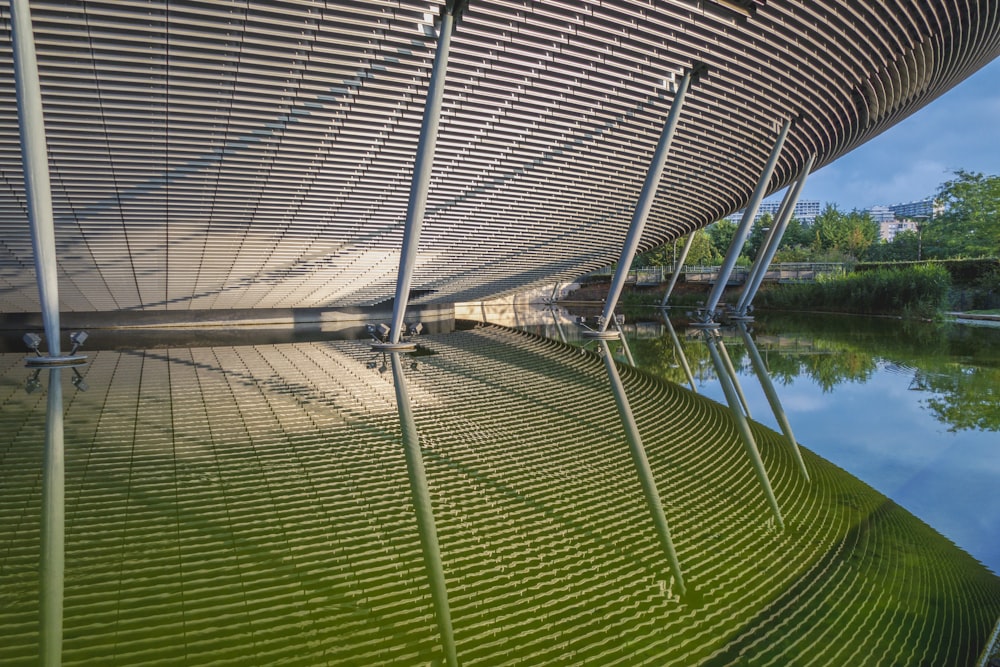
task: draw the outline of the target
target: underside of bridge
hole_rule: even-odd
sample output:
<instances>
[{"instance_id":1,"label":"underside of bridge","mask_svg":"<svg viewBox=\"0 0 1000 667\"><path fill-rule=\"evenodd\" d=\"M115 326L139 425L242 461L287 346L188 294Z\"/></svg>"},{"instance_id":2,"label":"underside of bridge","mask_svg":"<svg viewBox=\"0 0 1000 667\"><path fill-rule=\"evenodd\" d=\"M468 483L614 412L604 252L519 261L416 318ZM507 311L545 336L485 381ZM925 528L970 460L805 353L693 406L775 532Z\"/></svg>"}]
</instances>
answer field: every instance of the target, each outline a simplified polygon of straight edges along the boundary
<instances>
[{"instance_id":1,"label":"underside of bridge","mask_svg":"<svg viewBox=\"0 0 1000 667\"><path fill-rule=\"evenodd\" d=\"M761 0L469 0L329 0L235 1L154 0L76 1L30 0L30 13L44 121L42 162L50 181L58 309L64 313L177 311L348 308L408 299L411 304L444 304L487 297L557 280L568 280L617 260L672 109L677 121L638 241L639 250L661 245L746 206L773 152L778 156L763 188L768 194L790 184L811 161L815 171L935 99L1000 54L1000 6L992 0L819 0L765 3ZM25 107L15 90L16 0L0 8L0 311L7 315L41 311L23 157ZM406 289L396 295L407 233L413 248ZM443 83L435 132L429 92L435 70Z\"/></svg>"}]
</instances>

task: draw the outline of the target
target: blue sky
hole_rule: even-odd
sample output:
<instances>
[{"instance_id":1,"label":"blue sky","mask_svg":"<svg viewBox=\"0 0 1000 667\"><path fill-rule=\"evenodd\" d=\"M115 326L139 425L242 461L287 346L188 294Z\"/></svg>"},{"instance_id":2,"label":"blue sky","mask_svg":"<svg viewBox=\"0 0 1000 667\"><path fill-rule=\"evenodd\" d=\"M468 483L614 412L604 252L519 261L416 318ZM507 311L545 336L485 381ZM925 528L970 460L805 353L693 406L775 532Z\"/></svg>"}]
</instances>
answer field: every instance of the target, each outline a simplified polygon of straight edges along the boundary
<instances>
[{"instance_id":1,"label":"blue sky","mask_svg":"<svg viewBox=\"0 0 1000 667\"><path fill-rule=\"evenodd\" d=\"M872 140L811 175L800 198L837 204L841 210L865 209L878 204L889 205L922 199L934 195L941 183L949 179L957 168L1000 176L1000 57L933 102Z\"/></svg>"}]
</instances>

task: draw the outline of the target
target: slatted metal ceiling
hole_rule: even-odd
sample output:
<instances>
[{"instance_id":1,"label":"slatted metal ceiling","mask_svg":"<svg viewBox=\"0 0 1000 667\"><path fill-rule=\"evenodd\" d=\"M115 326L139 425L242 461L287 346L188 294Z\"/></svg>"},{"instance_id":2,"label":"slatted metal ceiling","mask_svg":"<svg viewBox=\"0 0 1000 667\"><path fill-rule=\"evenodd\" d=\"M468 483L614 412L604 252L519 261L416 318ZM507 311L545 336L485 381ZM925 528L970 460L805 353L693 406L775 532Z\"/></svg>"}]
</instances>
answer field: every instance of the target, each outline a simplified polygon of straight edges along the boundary
<instances>
[{"instance_id":1,"label":"slatted metal ceiling","mask_svg":"<svg viewBox=\"0 0 1000 667\"><path fill-rule=\"evenodd\" d=\"M413 159L436 37L433 26L441 1L227 1L32 2L43 91L56 213L62 308L67 311L327 307L375 304L393 296ZM1000 54L1000 8L992 0L771 2L746 20L707 0L629 0L561 1L472 0L454 36L439 142L414 288L427 303L472 299L555 278L568 279L616 259L649 161L673 97L672 82L696 61L709 65L689 94L642 245L651 248L743 207L784 117L795 119L769 189L787 184L812 152L821 167L909 114ZM8 8L0 9L0 307L6 312L38 311L23 191L13 85Z\"/></svg>"}]
</instances>

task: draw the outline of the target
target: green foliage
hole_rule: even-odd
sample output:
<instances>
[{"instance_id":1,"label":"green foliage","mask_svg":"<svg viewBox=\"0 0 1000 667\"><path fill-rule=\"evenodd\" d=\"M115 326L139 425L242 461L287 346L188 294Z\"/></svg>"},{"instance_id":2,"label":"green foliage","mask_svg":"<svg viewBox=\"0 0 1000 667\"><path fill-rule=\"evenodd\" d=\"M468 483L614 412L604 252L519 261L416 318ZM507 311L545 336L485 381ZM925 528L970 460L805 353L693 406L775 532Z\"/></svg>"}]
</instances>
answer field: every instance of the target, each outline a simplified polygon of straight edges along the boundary
<instances>
[{"instance_id":1,"label":"green foliage","mask_svg":"<svg viewBox=\"0 0 1000 667\"><path fill-rule=\"evenodd\" d=\"M915 261L920 258L921 250L921 240L917 231L909 230L904 230L897 233L892 241L875 243L870 249L867 254L869 261Z\"/></svg>"},{"instance_id":2,"label":"green foliage","mask_svg":"<svg viewBox=\"0 0 1000 667\"><path fill-rule=\"evenodd\" d=\"M879 227L867 213L855 210L845 214L832 204L828 204L816 218L812 226L814 234L814 248L819 251L824 250L835 250L856 259L861 258L879 237Z\"/></svg>"},{"instance_id":3,"label":"green foliage","mask_svg":"<svg viewBox=\"0 0 1000 667\"><path fill-rule=\"evenodd\" d=\"M688 238L686 235L678 239L673 243L661 246L636 256L632 264L633 268L651 266L673 266L675 259L680 253ZM694 232L695 238L687 257L685 263L689 265L710 265L722 259L715 255L709 234L703 229L699 229Z\"/></svg>"},{"instance_id":4,"label":"green foliage","mask_svg":"<svg viewBox=\"0 0 1000 667\"><path fill-rule=\"evenodd\" d=\"M944 213L926 223L923 232L924 248L928 257L996 257L1000 252L1000 176L985 176L979 173L960 170L955 173L956 178L941 185L936 199L946 207Z\"/></svg>"},{"instance_id":5,"label":"green foliage","mask_svg":"<svg viewBox=\"0 0 1000 667\"><path fill-rule=\"evenodd\" d=\"M810 227L805 225L796 218L791 218L788 223L785 230L780 248L786 246L792 247L797 246L809 246L814 238Z\"/></svg>"},{"instance_id":6,"label":"green foliage","mask_svg":"<svg viewBox=\"0 0 1000 667\"><path fill-rule=\"evenodd\" d=\"M770 213L761 216L753 225L749 234L741 255L751 259L756 258L770 229L774 226L774 220Z\"/></svg>"},{"instance_id":7,"label":"green foliage","mask_svg":"<svg viewBox=\"0 0 1000 667\"><path fill-rule=\"evenodd\" d=\"M822 279L817 282L775 286L758 294L757 303L760 307L790 310L840 312L864 314L886 314L919 317L935 317L945 304L950 286L950 278L947 271L937 265L919 265L900 269L883 269Z\"/></svg>"},{"instance_id":8,"label":"green foliage","mask_svg":"<svg viewBox=\"0 0 1000 667\"><path fill-rule=\"evenodd\" d=\"M724 258L731 244L737 230L736 224L727 219L723 219L714 223L707 228L713 250L720 258Z\"/></svg>"},{"instance_id":9,"label":"green foliage","mask_svg":"<svg viewBox=\"0 0 1000 667\"><path fill-rule=\"evenodd\" d=\"M957 286L970 286L980 284L987 284L998 279L1000 275L1000 259L990 258L986 259L963 259L933 260L919 263L915 262L907 263L871 261L857 263L854 268L854 272L863 272L891 268L900 268L918 266L925 264L931 264L938 266L947 271L953 284ZM993 285L998 286L994 281Z\"/></svg>"},{"instance_id":10,"label":"green foliage","mask_svg":"<svg viewBox=\"0 0 1000 667\"><path fill-rule=\"evenodd\" d=\"M716 254L710 237L704 229L700 229L695 232L695 239L689 251L686 261L687 264L696 265L707 265L712 264L717 261L721 261L721 257Z\"/></svg>"}]
</instances>

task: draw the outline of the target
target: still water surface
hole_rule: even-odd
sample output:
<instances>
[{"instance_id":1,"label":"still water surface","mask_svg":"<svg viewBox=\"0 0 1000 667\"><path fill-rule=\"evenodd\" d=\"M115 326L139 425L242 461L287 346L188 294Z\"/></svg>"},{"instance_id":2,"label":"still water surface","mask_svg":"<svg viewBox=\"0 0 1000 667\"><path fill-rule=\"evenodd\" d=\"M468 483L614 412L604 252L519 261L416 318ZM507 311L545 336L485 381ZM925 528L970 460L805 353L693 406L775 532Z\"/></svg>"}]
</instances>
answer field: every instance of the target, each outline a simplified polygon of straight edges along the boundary
<instances>
[{"instance_id":1,"label":"still water surface","mask_svg":"<svg viewBox=\"0 0 1000 667\"><path fill-rule=\"evenodd\" d=\"M757 318L756 332L797 437L813 451L854 474L923 519L996 572L1000 572L1000 411L1000 328L964 325L904 324L897 321L862 318L799 318L770 316ZM744 362L737 368L753 415L763 423L778 428L749 363ZM698 391L722 401L718 382L701 375Z\"/></svg>"},{"instance_id":2,"label":"still water surface","mask_svg":"<svg viewBox=\"0 0 1000 667\"><path fill-rule=\"evenodd\" d=\"M988 325L914 322L868 317L759 313L750 328L798 442L881 491L957 543L995 572L1000 572L1000 448L1000 327ZM674 313L674 326L682 350L677 349L660 317L651 315L624 326L637 367L688 387L679 354L683 354L693 374L695 390L724 404L726 400L718 376L699 334L687 327L682 313ZM488 310L488 318L554 338L565 337L581 345L576 317L564 310L523 306ZM721 330L752 418L776 430L780 428L755 372L744 341L733 326Z\"/></svg>"},{"instance_id":3,"label":"still water surface","mask_svg":"<svg viewBox=\"0 0 1000 667\"><path fill-rule=\"evenodd\" d=\"M744 353L761 346L804 445L813 447L791 393L807 368L823 368L813 408L842 386L885 376L929 386L920 409L947 415L949 401L965 405L965 380L948 383L916 361L856 353L851 344L801 341L760 321L755 343L727 334L718 341L686 338L678 351L659 323L633 327L632 352L645 373L612 361L612 350L591 343L589 351L509 329L466 322L424 337L415 355L376 354L364 340L244 340L147 348L92 349L86 367L34 374L17 354L0 354L0 636L0 665L42 664L496 664L688 665L969 664L981 649L1000 611L1000 579L863 481L710 398L684 389L680 358L689 359L698 392L711 395L720 353L727 349L755 417L766 422L766 408L756 407ZM968 426L953 416L943 432L979 433L980 420Z\"/></svg>"}]
</instances>

